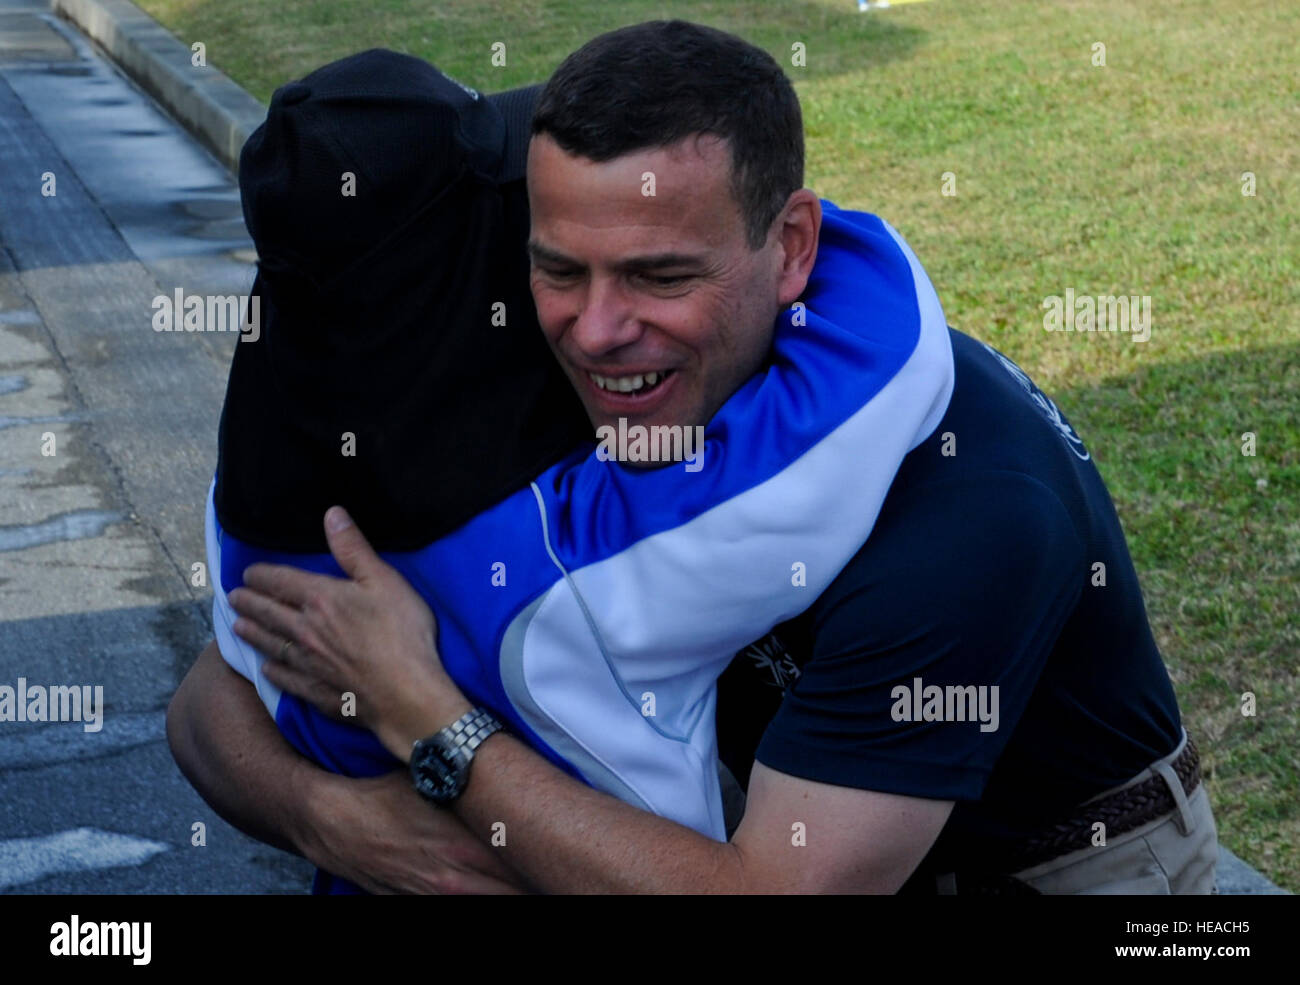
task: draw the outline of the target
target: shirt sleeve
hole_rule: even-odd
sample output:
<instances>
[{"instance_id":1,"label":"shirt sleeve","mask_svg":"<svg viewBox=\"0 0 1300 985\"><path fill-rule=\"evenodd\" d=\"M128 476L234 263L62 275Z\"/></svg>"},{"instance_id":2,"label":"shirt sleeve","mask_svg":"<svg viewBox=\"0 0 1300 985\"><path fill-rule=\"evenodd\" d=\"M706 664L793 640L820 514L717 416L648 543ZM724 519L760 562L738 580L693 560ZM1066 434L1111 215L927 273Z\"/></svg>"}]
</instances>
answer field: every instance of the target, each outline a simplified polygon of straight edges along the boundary
<instances>
[{"instance_id":1,"label":"shirt sleeve","mask_svg":"<svg viewBox=\"0 0 1300 985\"><path fill-rule=\"evenodd\" d=\"M998 472L911 489L905 502L890 503L872 538L811 613L812 654L760 741L755 758L776 771L829 784L935 799L977 800L1016 726L1055 643L1080 594L1086 576L1082 543L1061 501L1039 481L1022 473Z\"/></svg>"},{"instance_id":2,"label":"shirt sleeve","mask_svg":"<svg viewBox=\"0 0 1300 985\"><path fill-rule=\"evenodd\" d=\"M282 693L260 672L265 656L233 632L233 623L237 616L230 604L221 576L222 568L219 524L216 517L214 503L215 480L210 484L205 509L205 537L208 571L214 594L212 612L214 637L223 660L234 670L254 685L260 698L274 719Z\"/></svg>"}]
</instances>

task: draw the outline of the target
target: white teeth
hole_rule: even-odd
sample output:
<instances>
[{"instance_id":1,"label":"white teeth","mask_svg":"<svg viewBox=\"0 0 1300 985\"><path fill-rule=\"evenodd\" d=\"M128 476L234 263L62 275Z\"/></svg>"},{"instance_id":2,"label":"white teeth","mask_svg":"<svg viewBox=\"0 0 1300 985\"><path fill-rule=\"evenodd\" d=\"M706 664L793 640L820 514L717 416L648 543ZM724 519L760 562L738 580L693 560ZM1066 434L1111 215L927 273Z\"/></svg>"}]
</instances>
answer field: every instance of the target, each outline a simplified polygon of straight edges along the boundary
<instances>
[{"instance_id":1,"label":"white teeth","mask_svg":"<svg viewBox=\"0 0 1300 985\"><path fill-rule=\"evenodd\" d=\"M588 373L592 380L602 389L612 392L631 393L639 390L645 386L652 386L668 375L668 370L662 373L654 372L632 376L615 378L602 376L595 373Z\"/></svg>"}]
</instances>

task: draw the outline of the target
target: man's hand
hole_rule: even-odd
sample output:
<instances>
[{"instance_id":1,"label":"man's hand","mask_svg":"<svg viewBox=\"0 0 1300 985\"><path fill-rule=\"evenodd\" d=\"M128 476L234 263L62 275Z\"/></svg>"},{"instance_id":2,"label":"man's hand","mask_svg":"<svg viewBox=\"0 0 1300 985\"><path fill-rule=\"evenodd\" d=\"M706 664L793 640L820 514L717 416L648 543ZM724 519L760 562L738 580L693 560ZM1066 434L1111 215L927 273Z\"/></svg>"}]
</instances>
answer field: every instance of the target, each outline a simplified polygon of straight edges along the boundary
<instances>
[{"instance_id":1,"label":"man's hand","mask_svg":"<svg viewBox=\"0 0 1300 985\"><path fill-rule=\"evenodd\" d=\"M416 793L407 774L400 771L375 779L348 779L323 770L296 753L281 736L250 683L225 664L214 642L205 648L172 699L167 716L167 735L172 752L183 773L220 816L253 837L294 853L373 892L498 893L527 891L525 882L505 865L498 849L489 847L451 813L436 809Z\"/></svg>"},{"instance_id":2,"label":"man's hand","mask_svg":"<svg viewBox=\"0 0 1300 985\"><path fill-rule=\"evenodd\" d=\"M427 604L395 569L381 560L341 507L334 507L325 514L325 529L331 552L349 578L332 578L281 565L255 564L244 571L244 586L229 593L229 601L240 617L233 630L268 657L262 672L273 684L312 703L324 713L338 719L347 693L355 695L355 721L371 729L398 759L408 761L413 743L456 720L472 707L443 670L436 649L436 624Z\"/></svg>"},{"instance_id":3,"label":"man's hand","mask_svg":"<svg viewBox=\"0 0 1300 985\"><path fill-rule=\"evenodd\" d=\"M376 894L515 894L527 891L520 878L505 864L499 851L484 844L491 832L478 839L453 813L437 808L419 796L405 770L376 778L356 780L332 777L322 783L311 812L317 823L308 829L307 856L320 867Z\"/></svg>"}]
</instances>

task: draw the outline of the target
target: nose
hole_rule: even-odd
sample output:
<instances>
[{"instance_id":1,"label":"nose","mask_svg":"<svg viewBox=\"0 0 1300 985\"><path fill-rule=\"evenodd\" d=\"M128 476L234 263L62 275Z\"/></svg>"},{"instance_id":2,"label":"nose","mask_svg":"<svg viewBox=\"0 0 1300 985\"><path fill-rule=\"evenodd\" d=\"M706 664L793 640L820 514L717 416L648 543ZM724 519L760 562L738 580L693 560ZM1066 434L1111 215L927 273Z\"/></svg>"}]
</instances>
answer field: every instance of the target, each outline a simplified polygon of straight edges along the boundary
<instances>
[{"instance_id":1,"label":"nose","mask_svg":"<svg viewBox=\"0 0 1300 985\"><path fill-rule=\"evenodd\" d=\"M615 277L592 277L584 296L579 302L581 307L570 331L571 341L589 359L598 360L639 339L643 331L629 298Z\"/></svg>"}]
</instances>

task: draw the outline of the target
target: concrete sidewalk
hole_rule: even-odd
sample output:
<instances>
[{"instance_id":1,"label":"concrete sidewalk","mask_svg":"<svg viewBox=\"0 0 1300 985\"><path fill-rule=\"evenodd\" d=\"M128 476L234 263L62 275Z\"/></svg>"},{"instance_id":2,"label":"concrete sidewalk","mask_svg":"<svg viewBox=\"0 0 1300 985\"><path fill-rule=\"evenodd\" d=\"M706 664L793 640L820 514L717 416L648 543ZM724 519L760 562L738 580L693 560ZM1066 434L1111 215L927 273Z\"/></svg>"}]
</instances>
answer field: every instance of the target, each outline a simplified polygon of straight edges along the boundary
<instances>
[{"instance_id":1,"label":"concrete sidewalk","mask_svg":"<svg viewBox=\"0 0 1300 985\"><path fill-rule=\"evenodd\" d=\"M0 0L0 500L0 685L102 685L104 706L101 731L75 723L0 723L0 891L85 893L302 892L309 886L309 865L238 834L210 811L176 769L164 739L164 708L189 664L210 638L210 588L191 584L192 565L204 561L202 508L215 463L216 429L234 336L152 331L153 298L181 288L188 294L246 294L254 261L231 174L43 2ZM203 824L206 846L194 845L195 824Z\"/></svg>"},{"instance_id":2,"label":"concrete sidewalk","mask_svg":"<svg viewBox=\"0 0 1300 985\"><path fill-rule=\"evenodd\" d=\"M49 0L0 0L0 548L0 683L101 683L107 708L102 731L88 733L79 724L0 723L0 892L305 892L310 874L307 864L233 832L202 803L171 761L162 730L165 705L198 651L210 640L210 588L191 584L193 565L203 561L203 504L215 463L216 431L234 334L153 332L151 325L155 296L245 294L252 282L254 260L229 167L264 111L214 69L193 70L188 49L124 0L55 0L149 90L147 95L52 9ZM1282 892L1224 850L1218 876L1224 893ZM194 824L206 825L206 847L192 845Z\"/></svg>"}]
</instances>

